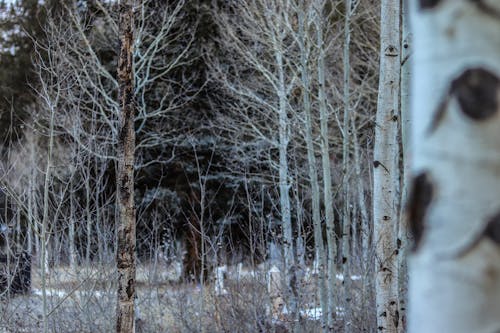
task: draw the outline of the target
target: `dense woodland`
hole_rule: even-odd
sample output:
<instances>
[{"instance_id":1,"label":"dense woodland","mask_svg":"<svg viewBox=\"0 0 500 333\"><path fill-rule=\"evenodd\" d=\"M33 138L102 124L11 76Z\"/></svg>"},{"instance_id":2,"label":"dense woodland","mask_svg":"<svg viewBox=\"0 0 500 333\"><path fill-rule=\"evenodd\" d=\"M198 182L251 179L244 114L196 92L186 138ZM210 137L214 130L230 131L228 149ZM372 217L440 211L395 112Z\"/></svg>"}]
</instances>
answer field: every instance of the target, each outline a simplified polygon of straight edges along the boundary
<instances>
[{"instance_id":1,"label":"dense woodland","mask_svg":"<svg viewBox=\"0 0 500 333\"><path fill-rule=\"evenodd\" d=\"M494 332L500 329L500 205L499 39L500 1L303 0L120 0L20 0L0 3L0 332ZM471 48L463 49L466 40L473 40Z\"/></svg>"}]
</instances>

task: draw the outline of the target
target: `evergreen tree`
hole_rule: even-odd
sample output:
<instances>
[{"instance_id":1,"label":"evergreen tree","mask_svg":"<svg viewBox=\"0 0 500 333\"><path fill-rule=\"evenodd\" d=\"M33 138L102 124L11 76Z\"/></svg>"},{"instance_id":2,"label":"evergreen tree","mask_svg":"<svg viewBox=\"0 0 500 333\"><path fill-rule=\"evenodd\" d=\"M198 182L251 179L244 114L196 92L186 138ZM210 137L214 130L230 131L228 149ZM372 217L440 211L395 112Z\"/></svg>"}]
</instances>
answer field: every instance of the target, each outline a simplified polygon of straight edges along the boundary
<instances>
[{"instance_id":1,"label":"evergreen tree","mask_svg":"<svg viewBox=\"0 0 500 333\"><path fill-rule=\"evenodd\" d=\"M4 0L0 4L0 115L0 140L14 141L18 139L20 133L19 129L29 113L33 111L35 98L33 87L36 83L33 60L35 48L35 41L42 43L44 39L44 33L43 28L46 22L48 10L54 10L60 7L59 1L55 0L41 2L37 0L19 0L10 5Z\"/></svg>"}]
</instances>

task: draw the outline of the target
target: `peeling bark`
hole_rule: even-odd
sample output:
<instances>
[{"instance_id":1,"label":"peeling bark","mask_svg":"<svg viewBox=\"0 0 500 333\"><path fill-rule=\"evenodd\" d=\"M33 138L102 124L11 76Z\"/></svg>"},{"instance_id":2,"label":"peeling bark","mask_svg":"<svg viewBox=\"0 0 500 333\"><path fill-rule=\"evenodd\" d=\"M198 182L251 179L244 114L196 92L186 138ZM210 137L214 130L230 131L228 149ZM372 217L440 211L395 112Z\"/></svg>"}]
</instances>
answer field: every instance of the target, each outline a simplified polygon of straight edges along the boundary
<instances>
[{"instance_id":1,"label":"peeling bark","mask_svg":"<svg viewBox=\"0 0 500 333\"><path fill-rule=\"evenodd\" d=\"M135 252L136 242L134 192L134 163L135 141L134 118L135 114L133 76L133 8L131 1L123 1L120 6L120 53L118 67L118 77L120 85L119 99L121 110L118 154L117 201L119 210L117 255L116 259L118 275L117 309L116 328L116 333L129 333L135 331L134 305L135 291Z\"/></svg>"}]
</instances>

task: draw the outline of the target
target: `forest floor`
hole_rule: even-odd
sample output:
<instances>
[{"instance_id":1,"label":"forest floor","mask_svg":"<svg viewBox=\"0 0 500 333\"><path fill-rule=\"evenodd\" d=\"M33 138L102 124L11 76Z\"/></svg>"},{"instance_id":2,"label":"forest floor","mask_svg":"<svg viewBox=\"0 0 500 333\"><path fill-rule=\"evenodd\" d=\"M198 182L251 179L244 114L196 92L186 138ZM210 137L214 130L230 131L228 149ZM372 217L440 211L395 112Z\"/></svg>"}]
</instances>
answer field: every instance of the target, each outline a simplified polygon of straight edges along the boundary
<instances>
[{"instance_id":1,"label":"forest floor","mask_svg":"<svg viewBox=\"0 0 500 333\"><path fill-rule=\"evenodd\" d=\"M226 270L223 295L217 295L213 280L203 285L192 283L178 283L179 273L177 267L152 265L138 265L137 274L137 332L180 332L235 332L285 332L293 325L301 325L301 332L319 332L321 312L317 300L316 276L312 273L302 281L300 296L301 321L294 322L286 317L286 313L278 318L273 318L272 301L267 291L266 270L261 267L249 271L230 267ZM111 266L94 266L72 269L65 266L50 268L46 275L46 310L50 332L77 333L112 332L114 328L116 294L115 269ZM42 332L43 326L43 292L40 270L33 268L31 293L2 300L0 304L0 333ZM339 307L337 326L340 333L343 320L343 310ZM358 277L353 277L352 282L357 283Z\"/></svg>"}]
</instances>

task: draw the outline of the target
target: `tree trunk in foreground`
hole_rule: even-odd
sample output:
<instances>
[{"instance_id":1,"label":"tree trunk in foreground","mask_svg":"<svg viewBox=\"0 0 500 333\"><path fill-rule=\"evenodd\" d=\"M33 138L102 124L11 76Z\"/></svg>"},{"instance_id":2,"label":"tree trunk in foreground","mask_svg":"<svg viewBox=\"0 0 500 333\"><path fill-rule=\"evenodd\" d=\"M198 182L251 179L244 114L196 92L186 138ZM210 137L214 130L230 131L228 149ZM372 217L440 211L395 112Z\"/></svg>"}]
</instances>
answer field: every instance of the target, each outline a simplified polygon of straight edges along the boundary
<instances>
[{"instance_id":1,"label":"tree trunk in foreground","mask_svg":"<svg viewBox=\"0 0 500 333\"><path fill-rule=\"evenodd\" d=\"M408 197L408 189L410 181L410 161L411 163L410 126L411 122L409 101L410 97L409 85L411 74L410 62L411 62L412 37L409 25L408 10L408 1L403 1L401 9L401 68L400 91L401 136L402 162L403 166L402 170L401 195L401 202L403 207L407 203ZM398 233L398 251L399 269L398 276L399 280L398 295L399 302L398 309L403 326L406 326L407 316L408 275L407 262L408 247L411 240L409 232L407 215L403 209L400 209L400 215Z\"/></svg>"},{"instance_id":2,"label":"tree trunk in foreground","mask_svg":"<svg viewBox=\"0 0 500 333\"><path fill-rule=\"evenodd\" d=\"M409 294L409 333L468 332L500 332L500 64L500 1L420 1L412 3L412 19L415 55L414 59L412 104L413 175L413 182L408 213L415 240L415 246L409 262L410 277Z\"/></svg>"},{"instance_id":3,"label":"tree trunk in foreground","mask_svg":"<svg viewBox=\"0 0 500 333\"><path fill-rule=\"evenodd\" d=\"M130 333L135 331L134 308L135 286L135 249L136 243L135 224L134 187L134 159L135 143L134 120L134 100L132 55L133 39L133 12L132 1L128 0L120 3L120 53L118 67L118 77L120 84L120 97L121 113L119 139L117 189L118 205L119 211L117 261L118 280L116 332L121 333Z\"/></svg>"},{"instance_id":4,"label":"tree trunk in foreground","mask_svg":"<svg viewBox=\"0 0 500 333\"><path fill-rule=\"evenodd\" d=\"M377 325L377 332L391 333L402 330L398 308L398 246L397 237L399 214L399 185L400 181L399 162L399 116L400 50L400 0L382 0L381 5L381 51L379 91L376 121L374 152L374 184L373 197L374 241L376 254L375 265L375 282Z\"/></svg>"}]
</instances>

